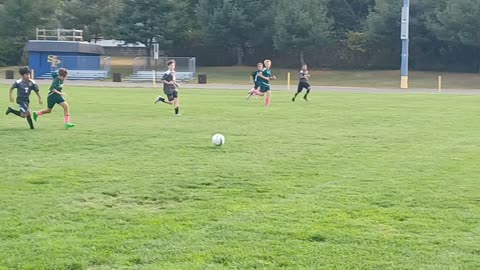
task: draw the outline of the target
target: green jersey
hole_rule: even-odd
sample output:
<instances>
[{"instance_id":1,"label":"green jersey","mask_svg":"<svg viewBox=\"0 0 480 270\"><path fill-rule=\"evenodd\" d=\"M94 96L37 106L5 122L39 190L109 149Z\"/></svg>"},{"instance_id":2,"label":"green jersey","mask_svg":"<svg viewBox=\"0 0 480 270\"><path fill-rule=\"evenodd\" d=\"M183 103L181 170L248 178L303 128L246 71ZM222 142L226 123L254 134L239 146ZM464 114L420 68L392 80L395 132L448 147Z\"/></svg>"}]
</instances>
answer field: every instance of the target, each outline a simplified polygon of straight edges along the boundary
<instances>
[{"instance_id":1,"label":"green jersey","mask_svg":"<svg viewBox=\"0 0 480 270\"><path fill-rule=\"evenodd\" d=\"M261 71L263 70L257 70L251 73L252 79L254 83L259 83L260 76L259 78L258 74L263 72Z\"/></svg>"},{"instance_id":2,"label":"green jersey","mask_svg":"<svg viewBox=\"0 0 480 270\"><path fill-rule=\"evenodd\" d=\"M51 91L55 89L56 90L61 92L63 88L63 81L59 79L58 73L57 72L53 72L52 75L53 81L49 89Z\"/></svg>"},{"instance_id":3,"label":"green jersey","mask_svg":"<svg viewBox=\"0 0 480 270\"><path fill-rule=\"evenodd\" d=\"M265 77L269 77L268 78L272 77L272 74L270 69L265 69L262 71L262 75ZM269 80L264 79L259 77L261 83L265 85L270 85Z\"/></svg>"},{"instance_id":4,"label":"green jersey","mask_svg":"<svg viewBox=\"0 0 480 270\"><path fill-rule=\"evenodd\" d=\"M49 89L50 91L48 95L47 104L48 108L51 109L53 108L55 104L61 104L65 102L64 98L59 94L53 92L53 90L57 90L57 91L61 92L63 88L63 81L59 79L58 73L53 71L52 75L53 81Z\"/></svg>"}]
</instances>

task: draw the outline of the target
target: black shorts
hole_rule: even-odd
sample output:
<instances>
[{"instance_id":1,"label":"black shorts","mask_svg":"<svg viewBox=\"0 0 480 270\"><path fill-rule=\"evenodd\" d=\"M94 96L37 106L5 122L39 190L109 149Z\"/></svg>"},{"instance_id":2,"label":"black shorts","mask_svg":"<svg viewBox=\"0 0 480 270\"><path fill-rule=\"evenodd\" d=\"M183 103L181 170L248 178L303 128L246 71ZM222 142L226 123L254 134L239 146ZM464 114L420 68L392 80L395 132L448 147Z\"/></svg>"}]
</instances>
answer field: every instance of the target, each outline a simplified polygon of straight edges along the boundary
<instances>
[{"instance_id":1,"label":"black shorts","mask_svg":"<svg viewBox=\"0 0 480 270\"><path fill-rule=\"evenodd\" d=\"M260 86L260 84L256 82L255 82L253 87L254 89L258 89Z\"/></svg>"},{"instance_id":2,"label":"black shorts","mask_svg":"<svg viewBox=\"0 0 480 270\"><path fill-rule=\"evenodd\" d=\"M175 91L167 92L165 93L167 97L168 101L172 101L177 98L178 98L178 93L175 89Z\"/></svg>"},{"instance_id":3,"label":"black shorts","mask_svg":"<svg viewBox=\"0 0 480 270\"><path fill-rule=\"evenodd\" d=\"M299 82L298 85L297 92L302 92L303 88L308 89L306 90L310 89L310 84L307 82Z\"/></svg>"},{"instance_id":4,"label":"black shorts","mask_svg":"<svg viewBox=\"0 0 480 270\"><path fill-rule=\"evenodd\" d=\"M26 114L27 113L29 112L29 100L21 99L17 99L16 101L18 105L21 112Z\"/></svg>"}]
</instances>

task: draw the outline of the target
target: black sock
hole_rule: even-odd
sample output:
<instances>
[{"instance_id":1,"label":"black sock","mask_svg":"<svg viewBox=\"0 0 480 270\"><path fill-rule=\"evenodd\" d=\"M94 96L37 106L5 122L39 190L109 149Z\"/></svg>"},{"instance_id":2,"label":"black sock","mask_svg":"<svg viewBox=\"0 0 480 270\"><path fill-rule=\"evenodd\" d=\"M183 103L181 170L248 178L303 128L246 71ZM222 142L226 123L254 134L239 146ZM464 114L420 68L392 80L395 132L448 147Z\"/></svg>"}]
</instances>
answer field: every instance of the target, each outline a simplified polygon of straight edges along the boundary
<instances>
[{"instance_id":1,"label":"black sock","mask_svg":"<svg viewBox=\"0 0 480 270\"><path fill-rule=\"evenodd\" d=\"M21 117L21 112L19 110L15 110L9 107L10 111L10 113L12 113L20 117Z\"/></svg>"},{"instance_id":2,"label":"black sock","mask_svg":"<svg viewBox=\"0 0 480 270\"><path fill-rule=\"evenodd\" d=\"M179 107L175 107L175 114L178 114L179 112Z\"/></svg>"},{"instance_id":3,"label":"black sock","mask_svg":"<svg viewBox=\"0 0 480 270\"><path fill-rule=\"evenodd\" d=\"M293 99L297 99L296 98L299 93L298 91L297 94L296 92L293 98Z\"/></svg>"},{"instance_id":4,"label":"black sock","mask_svg":"<svg viewBox=\"0 0 480 270\"><path fill-rule=\"evenodd\" d=\"M28 124L29 124L30 128L30 129L34 129L33 122L31 116L26 116Z\"/></svg>"},{"instance_id":5,"label":"black sock","mask_svg":"<svg viewBox=\"0 0 480 270\"><path fill-rule=\"evenodd\" d=\"M304 96L305 100L306 99L310 91L311 90L307 90L306 94Z\"/></svg>"}]
</instances>

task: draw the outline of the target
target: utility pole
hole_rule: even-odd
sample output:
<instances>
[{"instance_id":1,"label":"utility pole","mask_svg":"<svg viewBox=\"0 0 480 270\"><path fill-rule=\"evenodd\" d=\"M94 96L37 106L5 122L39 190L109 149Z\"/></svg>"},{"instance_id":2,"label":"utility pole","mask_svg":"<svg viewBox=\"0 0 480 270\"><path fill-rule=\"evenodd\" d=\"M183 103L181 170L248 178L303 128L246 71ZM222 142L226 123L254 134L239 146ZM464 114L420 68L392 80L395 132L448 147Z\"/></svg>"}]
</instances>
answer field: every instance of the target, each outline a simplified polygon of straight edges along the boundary
<instances>
[{"instance_id":1,"label":"utility pole","mask_svg":"<svg viewBox=\"0 0 480 270\"><path fill-rule=\"evenodd\" d=\"M408 89L408 74L409 66L408 68L409 54L409 14L410 0L403 0L403 3L401 17L401 39L402 43L401 66L401 89Z\"/></svg>"}]
</instances>

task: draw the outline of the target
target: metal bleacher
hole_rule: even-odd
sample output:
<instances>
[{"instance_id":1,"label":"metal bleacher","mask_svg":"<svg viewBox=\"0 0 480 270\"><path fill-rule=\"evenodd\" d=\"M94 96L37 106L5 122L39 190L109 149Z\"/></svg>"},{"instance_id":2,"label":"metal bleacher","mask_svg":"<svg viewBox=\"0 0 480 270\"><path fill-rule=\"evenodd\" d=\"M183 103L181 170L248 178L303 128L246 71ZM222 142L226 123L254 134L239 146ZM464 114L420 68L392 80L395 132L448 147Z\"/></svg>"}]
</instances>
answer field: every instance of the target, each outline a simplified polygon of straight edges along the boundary
<instances>
[{"instance_id":1,"label":"metal bleacher","mask_svg":"<svg viewBox=\"0 0 480 270\"><path fill-rule=\"evenodd\" d=\"M196 71L196 57L159 57L157 60L152 57L136 57L133 61L133 73L125 78L125 81L137 82L148 81L152 81L155 73L155 80L159 81L163 75L168 69L167 62L170 60L175 60L176 64L176 80L184 82L194 79Z\"/></svg>"},{"instance_id":2,"label":"metal bleacher","mask_svg":"<svg viewBox=\"0 0 480 270\"><path fill-rule=\"evenodd\" d=\"M137 82L146 81L152 81L153 79L153 71L136 71L125 79L127 81ZM177 72L175 73L176 77L176 80L179 81L185 82L193 79L194 77L194 73L192 72ZM155 77L156 81L159 81L163 75L165 71L156 71L155 73Z\"/></svg>"},{"instance_id":3,"label":"metal bleacher","mask_svg":"<svg viewBox=\"0 0 480 270\"><path fill-rule=\"evenodd\" d=\"M109 78L109 74L108 70L68 70L68 80L100 80ZM36 78L37 79L50 79L52 78L51 73L52 72L48 72Z\"/></svg>"}]
</instances>

